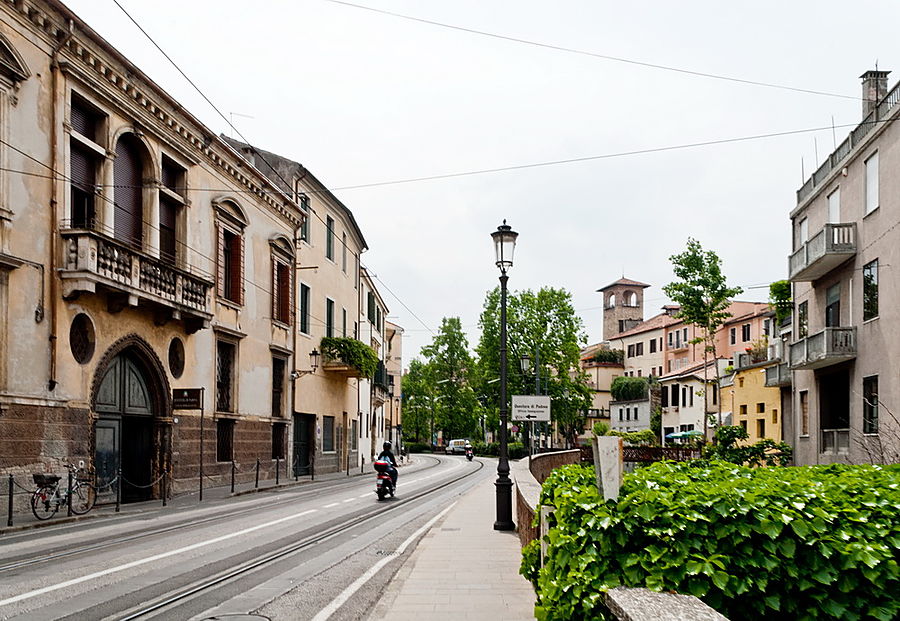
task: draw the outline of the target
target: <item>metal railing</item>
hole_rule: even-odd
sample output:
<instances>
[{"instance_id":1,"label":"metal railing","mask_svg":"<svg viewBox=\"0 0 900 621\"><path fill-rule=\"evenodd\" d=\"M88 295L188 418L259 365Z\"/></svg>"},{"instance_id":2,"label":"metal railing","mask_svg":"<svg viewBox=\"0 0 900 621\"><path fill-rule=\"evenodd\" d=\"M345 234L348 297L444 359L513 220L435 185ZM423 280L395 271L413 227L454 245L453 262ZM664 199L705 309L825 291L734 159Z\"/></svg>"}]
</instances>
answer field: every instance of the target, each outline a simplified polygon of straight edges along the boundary
<instances>
[{"instance_id":1,"label":"metal railing","mask_svg":"<svg viewBox=\"0 0 900 621\"><path fill-rule=\"evenodd\" d=\"M848 136L823 163L803 185L797 192L797 200L798 204L812 194L816 187L822 183L834 169L838 169L855 147L862 143L867 135L878 126L879 122L886 119L900 100L900 83L897 84L881 101L875 108Z\"/></svg>"}]
</instances>

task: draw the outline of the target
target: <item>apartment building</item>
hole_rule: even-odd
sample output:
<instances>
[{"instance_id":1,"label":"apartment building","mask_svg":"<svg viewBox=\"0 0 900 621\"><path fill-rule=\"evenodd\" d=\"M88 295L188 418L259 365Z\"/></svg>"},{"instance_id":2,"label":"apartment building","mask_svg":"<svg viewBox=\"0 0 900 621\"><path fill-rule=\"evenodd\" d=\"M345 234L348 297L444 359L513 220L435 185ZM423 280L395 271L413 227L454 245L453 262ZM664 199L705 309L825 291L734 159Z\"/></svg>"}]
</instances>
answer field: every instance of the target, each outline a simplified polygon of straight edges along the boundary
<instances>
[{"instance_id":1,"label":"apartment building","mask_svg":"<svg viewBox=\"0 0 900 621\"><path fill-rule=\"evenodd\" d=\"M896 461L900 456L900 421L897 417L900 386L897 370L900 366L900 296L892 269L900 260L900 195L897 191L900 178L892 173L900 164L896 146L900 140L900 129L893 122L900 113L900 88L887 89L889 71L873 70L862 74L862 120L797 192L797 206L790 212L793 248L789 261L789 277L793 284L794 316L789 358L793 376L793 438L796 463L867 462Z\"/></svg>"},{"instance_id":2,"label":"apartment building","mask_svg":"<svg viewBox=\"0 0 900 621\"><path fill-rule=\"evenodd\" d=\"M60 469L64 462L81 460L96 471L103 494L113 492L106 484L119 478L125 502L160 496L162 475L167 472L175 490L196 489L203 480L225 481L235 464L260 463L263 477L290 461L291 370L297 369L291 296L298 232L307 222L307 208L242 160L239 154L56 0L35 0L0 4L0 472L18 474Z\"/></svg>"},{"instance_id":3,"label":"apartment building","mask_svg":"<svg viewBox=\"0 0 900 621\"><path fill-rule=\"evenodd\" d=\"M402 450L402 428L403 424L401 382L403 373L402 358L404 329L393 322L385 321L385 352L384 361L387 375L389 400L386 411L388 432L386 439L392 442L395 453L399 455Z\"/></svg>"}]
</instances>

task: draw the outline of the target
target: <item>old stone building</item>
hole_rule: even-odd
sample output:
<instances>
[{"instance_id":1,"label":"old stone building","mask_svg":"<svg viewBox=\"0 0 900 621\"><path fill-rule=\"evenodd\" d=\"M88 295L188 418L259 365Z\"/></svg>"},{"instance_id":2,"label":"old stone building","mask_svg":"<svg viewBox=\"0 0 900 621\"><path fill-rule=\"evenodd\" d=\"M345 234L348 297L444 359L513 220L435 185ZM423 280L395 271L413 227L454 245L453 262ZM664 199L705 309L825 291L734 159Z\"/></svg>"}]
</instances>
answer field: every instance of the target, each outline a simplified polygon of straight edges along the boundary
<instances>
[{"instance_id":1,"label":"old stone building","mask_svg":"<svg viewBox=\"0 0 900 621\"><path fill-rule=\"evenodd\" d=\"M288 437L294 396L294 267L306 210L245 160L60 3L52 0L0 4L0 472L58 471L63 462L81 460L96 470L101 486L121 473L126 501L158 496L160 475L168 470L177 489L196 488L201 480L223 481L236 461L240 475L248 475L257 458L267 474L291 458Z\"/></svg>"}]
</instances>

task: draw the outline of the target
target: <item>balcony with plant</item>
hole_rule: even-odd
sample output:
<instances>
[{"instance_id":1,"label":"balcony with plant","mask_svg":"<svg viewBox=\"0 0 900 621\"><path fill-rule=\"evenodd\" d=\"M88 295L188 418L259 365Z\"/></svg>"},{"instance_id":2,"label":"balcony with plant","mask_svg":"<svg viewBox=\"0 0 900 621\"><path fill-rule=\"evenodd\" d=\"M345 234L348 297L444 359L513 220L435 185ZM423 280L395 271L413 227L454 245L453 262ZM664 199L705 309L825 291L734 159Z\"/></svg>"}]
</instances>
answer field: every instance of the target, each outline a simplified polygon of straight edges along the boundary
<instances>
[{"instance_id":1,"label":"balcony with plant","mask_svg":"<svg viewBox=\"0 0 900 621\"><path fill-rule=\"evenodd\" d=\"M369 346L356 339L348 337L323 337L320 347L323 358L323 369L327 372L338 373L349 377L372 378L375 374L379 364L379 360L374 350Z\"/></svg>"}]
</instances>

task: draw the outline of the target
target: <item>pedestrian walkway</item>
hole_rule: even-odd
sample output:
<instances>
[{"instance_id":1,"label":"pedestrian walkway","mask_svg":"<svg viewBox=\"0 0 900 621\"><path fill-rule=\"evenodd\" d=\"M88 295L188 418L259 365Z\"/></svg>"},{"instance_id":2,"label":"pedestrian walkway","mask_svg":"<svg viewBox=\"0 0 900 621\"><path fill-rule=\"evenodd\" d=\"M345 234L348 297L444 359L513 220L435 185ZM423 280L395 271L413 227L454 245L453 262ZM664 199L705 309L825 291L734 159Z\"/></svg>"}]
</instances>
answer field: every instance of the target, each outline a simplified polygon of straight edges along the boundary
<instances>
[{"instance_id":1,"label":"pedestrian walkway","mask_svg":"<svg viewBox=\"0 0 900 621\"><path fill-rule=\"evenodd\" d=\"M175 495L168 499L165 507L160 499L124 504L120 505L120 512L116 512L114 502L95 506L90 512L81 516L67 516L66 506L61 507L54 517L46 521L40 521L35 518L25 502L19 502L13 511L5 510L0 525L0 535L7 533L55 524L137 514L143 514L159 511L174 511L201 506L199 490ZM226 501L234 497L261 492L270 492L285 488L312 485L361 476L371 476L373 472L368 462L364 467L339 472L316 474L314 480L310 476L281 478L277 484L274 479L236 483L233 494L229 484L212 485L215 481L206 482L203 492L203 505ZM30 490L14 486L13 491L18 496L30 497ZM0 481L5 489L8 485L6 479ZM8 496L8 490L4 489L4 496Z\"/></svg>"},{"instance_id":2,"label":"pedestrian walkway","mask_svg":"<svg viewBox=\"0 0 900 621\"><path fill-rule=\"evenodd\" d=\"M423 537L410 557L399 570L374 610L369 620L409 621L474 619L492 621L517 621L534 619L533 612L535 597L531 584L518 573L521 560L521 549L517 533L493 530L496 494L494 481L491 477L461 497L444 518L435 523Z\"/></svg>"}]
</instances>

